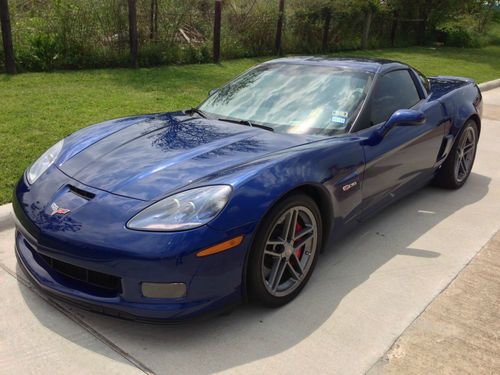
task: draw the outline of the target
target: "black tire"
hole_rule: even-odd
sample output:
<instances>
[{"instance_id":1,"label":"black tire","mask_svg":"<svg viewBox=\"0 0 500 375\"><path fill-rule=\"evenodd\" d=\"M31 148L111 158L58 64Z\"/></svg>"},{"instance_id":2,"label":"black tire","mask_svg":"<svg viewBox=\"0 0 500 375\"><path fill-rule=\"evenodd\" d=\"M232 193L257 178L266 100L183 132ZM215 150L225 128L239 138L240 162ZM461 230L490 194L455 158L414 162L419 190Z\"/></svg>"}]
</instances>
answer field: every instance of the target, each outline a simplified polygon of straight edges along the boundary
<instances>
[{"instance_id":1,"label":"black tire","mask_svg":"<svg viewBox=\"0 0 500 375\"><path fill-rule=\"evenodd\" d=\"M479 135L477 123L471 119L466 122L450 152L447 158L439 170L435 178L435 184L446 189L459 189L465 184L471 172L474 162L476 154ZM460 163L460 159L461 147L465 141L465 137L470 137L472 133L474 137L474 141L473 150L470 155L471 159L466 162L468 166L467 171L460 174L457 170L457 163ZM464 168L460 167L459 167L462 172Z\"/></svg>"},{"instance_id":2,"label":"black tire","mask_svg":"<svg viewBox=\"0 0 500 375\"><path fill-rule=\"evenodd\" d=\"M313 199L304 194L295 194L286 198L274 206L263 219L256 234L248 260L247 278L249 295L251 300L268 307L278 307L286 304L295 298L307 283L314 269L322 245L323 227L320 211ZM288 281L293 287L289 288L290 292L276 290L270 292L271 287L269 283L277 262L285 262L284 270L279 277L275 276L279 285L281 280L285 280L288 274L292 275ZM290 236L291 240L284 245L282 252L279 245L269 244L277 232L282 233L288 225L285 218L290 217L290 228L294 228ZM303 238L295 240L295 236L300 238L302 233L307 233L312 228L316 225L315 235L313 228L311 237L307 234ZM280 253L281 256L271 255L268 251L271 245L272 252ZM280 265L277 265L275 273L279 274ZM302 246L300 241L304 241L304 248L294 248ZM272 266L265 268L270 261ZM310 220L306 225L304 218ZM296 272L292 274L293 270L302 272ZM294 223L294 211L296 219ZM292 283L296 280L296 285ZM284 237L288 237L287 233Z\"/></svg>"}]
</instances>

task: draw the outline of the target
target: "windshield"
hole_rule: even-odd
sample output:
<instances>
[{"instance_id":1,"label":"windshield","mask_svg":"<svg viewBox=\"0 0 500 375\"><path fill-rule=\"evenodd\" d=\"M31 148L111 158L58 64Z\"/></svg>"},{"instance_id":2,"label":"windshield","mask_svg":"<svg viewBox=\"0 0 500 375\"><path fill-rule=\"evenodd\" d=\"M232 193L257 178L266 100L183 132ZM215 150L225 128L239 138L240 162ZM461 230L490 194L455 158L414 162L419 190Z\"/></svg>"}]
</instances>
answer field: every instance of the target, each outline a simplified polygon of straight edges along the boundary
<instances>
[{"instance_id":1,"label":"windshield","mask_svg":"<svg viewBox=\"0 0 500 375\"><path fill-rule=\"evenodd\" d=\"M354 120L365 98L372 80L372 74L366 72L345 70L334 67L274 63L260 66L242 75L223 87L205 101L199 108L211 117L241 120L270 127L277 132L287 133L328 135L345 132Z\"/></svg>"}]
</instances>

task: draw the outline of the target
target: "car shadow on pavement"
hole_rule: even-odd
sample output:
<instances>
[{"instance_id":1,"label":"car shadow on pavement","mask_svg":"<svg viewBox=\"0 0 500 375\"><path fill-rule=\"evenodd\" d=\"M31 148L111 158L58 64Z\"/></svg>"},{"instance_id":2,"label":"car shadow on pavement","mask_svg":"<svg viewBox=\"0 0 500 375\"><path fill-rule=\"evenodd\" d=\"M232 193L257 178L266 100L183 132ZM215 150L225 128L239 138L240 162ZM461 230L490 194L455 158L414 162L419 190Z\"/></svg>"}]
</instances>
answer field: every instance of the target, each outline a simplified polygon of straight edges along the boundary
<instances>
[{"instance_id":1,"label":"car shadow on pavement","mask_svg":"<svg viewBox=\"0 0 500 375\"><path fill-rule=\"evenodd\" d=\"M430 230L464 207L479 201L488 193L490 178L473 173L466 185L461 190L449 191L430 186L403 199L359 226L341 239L332 241L327 246L309 283L296 300L279 309L268 309L252 305L244 305L236 308L231 314L176 326L152 325L125 321L88 312L72 307L68 307L76 315L124 351L159 373L211 373L236 367L292 349L296 345L316 332L325 322L334 317L335 311L343 299L366 281L379 269L398 256L426 258L436 258L441 255L437 246L432 251L414 248L416 242ZM43 321L48 314L41 314L39 306L32 305L39 302L26 288L20 288L28 306L41 323L63 337L65 331L59 331L58 327ZM17 273L23 273L18 267ZM438 241L446 241L445 237ZM65 337L71 341L73 337Z\"/></svg>"}]
</instances>

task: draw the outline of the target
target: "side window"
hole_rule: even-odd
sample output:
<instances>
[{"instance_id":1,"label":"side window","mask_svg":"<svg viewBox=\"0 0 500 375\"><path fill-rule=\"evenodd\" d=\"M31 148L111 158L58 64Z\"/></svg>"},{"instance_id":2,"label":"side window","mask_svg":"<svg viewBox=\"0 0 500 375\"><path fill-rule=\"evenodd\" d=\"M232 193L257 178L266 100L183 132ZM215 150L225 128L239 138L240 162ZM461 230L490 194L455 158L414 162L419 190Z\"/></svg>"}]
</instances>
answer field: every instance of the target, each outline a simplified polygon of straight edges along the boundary
<instances>
[{"instance_id":1,"label":"side window","mask_svg":"<svg viewBox=\"0 0 500 375\"><path fill-rule=\"evenodd\" d=\"M408 109L412 107L420 101L420 97L414 82L408 70L398 70L386 74L377 81L376 86L372 95L371 114L371 121L372 125L384 122L396 111L400 109Z\"/></svg>"}]
</instances>

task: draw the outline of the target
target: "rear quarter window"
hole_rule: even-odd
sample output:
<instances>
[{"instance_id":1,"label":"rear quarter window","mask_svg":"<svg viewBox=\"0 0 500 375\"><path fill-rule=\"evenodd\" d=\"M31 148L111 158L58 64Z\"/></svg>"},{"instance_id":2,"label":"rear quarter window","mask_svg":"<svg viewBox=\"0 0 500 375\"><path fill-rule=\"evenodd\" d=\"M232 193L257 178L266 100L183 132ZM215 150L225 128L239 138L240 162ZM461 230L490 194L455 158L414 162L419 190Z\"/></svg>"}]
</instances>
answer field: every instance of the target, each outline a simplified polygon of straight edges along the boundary
<instances>
[{"instance_id":1,"label":"rear quarter window","mask_svg":"<svg viewBox=\"0 0 500 375\"><path fill-rule=\"evenodd\" d=\"M418 78L425 89L427 95L430 94L430 82L428 78L418 71L415 70L414 72L415 72Z\"/></svg>"}]
</instances>

